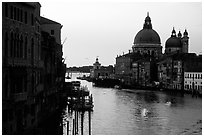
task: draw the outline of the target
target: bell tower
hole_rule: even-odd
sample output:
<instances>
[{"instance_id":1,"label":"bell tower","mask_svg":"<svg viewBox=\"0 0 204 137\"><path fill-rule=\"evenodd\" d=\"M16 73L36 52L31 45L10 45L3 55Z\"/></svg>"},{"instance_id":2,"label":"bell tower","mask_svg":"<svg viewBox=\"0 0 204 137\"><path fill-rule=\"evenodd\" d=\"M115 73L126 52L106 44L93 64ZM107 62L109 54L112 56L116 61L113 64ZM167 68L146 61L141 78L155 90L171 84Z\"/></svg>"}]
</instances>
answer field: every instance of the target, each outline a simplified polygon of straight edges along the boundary
<instances>
[{"instance_id":1,"label":"bell tower","mask_svg":"<svg viewBox=\"0 0 204 137\"><path fill-rule=\"evenodd\" d=\"M185 33L184 31L183 36L181 40L182 42L182 52L184 53L188 53L189 41L188 33L186 29L185 28Z\"/></svg>"},{"instance_id":2,"label":"bell tower","mask_svg":"<svg viewBox=\"0 0 204 137\"><path fill-rule=\"evenodd\" d=\"M98 62L98 58L97 56L96 61L93 65L93 69L100 69L101 68L101 64Z\"/></svg>"}]
</instances>

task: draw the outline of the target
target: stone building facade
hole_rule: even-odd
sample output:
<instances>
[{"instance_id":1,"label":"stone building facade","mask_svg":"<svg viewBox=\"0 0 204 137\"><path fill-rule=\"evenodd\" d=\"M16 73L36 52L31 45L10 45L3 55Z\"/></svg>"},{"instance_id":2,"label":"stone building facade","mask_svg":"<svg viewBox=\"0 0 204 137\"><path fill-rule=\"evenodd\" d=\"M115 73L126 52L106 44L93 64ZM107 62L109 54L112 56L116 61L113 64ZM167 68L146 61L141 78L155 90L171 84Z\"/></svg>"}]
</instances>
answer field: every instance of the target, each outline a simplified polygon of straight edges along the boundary
<instances>
[{"instance_id":1,"label":"stone building facade","mask_svg":"<svg viewBox=\"0 0 204 137\"><path fill-rule=\"evenodd\" d=\"M41 30L42 29L41 22L40 11L41 5L37 2L3 2L2 5L2 121L2 134L26 134L26 132L31 133L31 129L35 129L40 123L42 119L43 104L45 100L45 95L44 93L46 85L45 80L45 73L47 73L47 70L45 70L45 61L43 57L43 50L41 43L42 39ZM56 71L54 75L58 74ZM49 47L47 50L49 53ZM62 55L61 58L62 61Z\"/></svg>"},{"instance_id":2,"label":"stone building facade","mask_svg":"<svg viewBox=\"0 0 204 137\"><path fill-rule=\"evenodd\" d=\"M184 86L185 80L185 72L189 72L189 70L196 69L197 69L201 70L202 66L201 56L198 56L194 53L176 53L174 54L168 55L164 57L158 63L158 79L163 88L169 89L184 90L185 84Z\"/></svg>"},{"instance_id":3,"label":"stone building facade","mask_svg":"<svg viewBox=\"0 0 204 137\"><path fill-rule=\"evenodd\" d=\"M113 73L113 67L110 66L106 67L101 66L101 65L98 60L98 58L96 58L96 62L93 64L93 68L91 69L90 70L90 77L93 79L97 79L101 78L99 79L107 78L111 78L111 76Z\"/></svg>"}]
</instances>

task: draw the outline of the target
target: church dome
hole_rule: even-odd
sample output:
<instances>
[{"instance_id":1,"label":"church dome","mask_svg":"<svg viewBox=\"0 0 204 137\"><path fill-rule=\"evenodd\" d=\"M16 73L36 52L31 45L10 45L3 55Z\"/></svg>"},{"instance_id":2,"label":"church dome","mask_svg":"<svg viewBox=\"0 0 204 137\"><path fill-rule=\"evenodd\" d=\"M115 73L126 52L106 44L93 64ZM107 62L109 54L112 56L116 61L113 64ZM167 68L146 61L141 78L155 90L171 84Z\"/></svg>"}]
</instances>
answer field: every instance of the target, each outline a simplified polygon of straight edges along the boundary
<instances>
[{"instance_id":1,"label":"church dome","mask_svg":"<svg viewBox=\"0 0 204 137\"><path fill-rule=\"evenodd\" d=\"M165 47L168 48L174 47L177 48L181 48L182 46L181 39L177 37L176 38L176 33L174 29L174 27L172 33L172 34L170 38L168 38L165 44Z\"/></svg>"},{"instance_id":2,"label":"church dome","mask_svg":"<svg viewBox=\"0 0 204 137\"><path fill-rule=\"evenodd\" d=\"M143 29L139 31L135 37L134 42L134 44L149 43L156 44L160 44L161 42L160 43L160 38L158 34L155 30L151 29Z\"/></svg>"},{"instance_id":3,"label":"church dome","mask_svg":"<svg viewBox=\"0 0 204 137\"><path fill-rule=\"evenodd\" d=\"M146 43L155 44L161 44L159 35L158 34L155 30L152 29L151 18L150 19L149 14L148 12L146 19L145 17L145 22L143 26L143 29L139 31L136 35L134 40L134 44L142 44Z\"/></svg>"}]
</instances>

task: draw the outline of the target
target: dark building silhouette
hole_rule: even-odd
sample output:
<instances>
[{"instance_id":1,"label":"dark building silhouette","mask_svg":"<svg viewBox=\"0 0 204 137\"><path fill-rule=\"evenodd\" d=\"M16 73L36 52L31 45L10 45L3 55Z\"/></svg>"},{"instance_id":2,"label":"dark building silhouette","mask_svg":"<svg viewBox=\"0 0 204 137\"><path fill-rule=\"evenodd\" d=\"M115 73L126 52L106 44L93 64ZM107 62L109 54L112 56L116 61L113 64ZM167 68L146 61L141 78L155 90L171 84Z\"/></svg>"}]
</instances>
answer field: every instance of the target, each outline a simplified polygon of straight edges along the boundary
<instances>
[{"instance_id":1,"label":"dark building silhouette","mask_svg":"<svg viewBox=\"0 0 204 137\"><path fill-rule=\"evenodd\" d=\"M53 50L56 52L56 49L60 50L60 55L59 53L57 62L57 54L51 51L48 46L46 50L45 45L41 44L43 40L47 41L51 39L53 43L56 43L54 38L44 37L44 32L41 33L42 25L40 14L40 10L41 6L39 2L3 2L2 5L2 134L24 134L31 133L32 129L36 128L42 120L43 103L44 103L47 96L45 93L45 88L51 83L46 83L45 79L47 75L49 69L44 65L47 63L44 56L45 51L55 55L50 56L49 63L55 65L55 71L51 71L54 76L61 80L61 85L63 81L63 71L65 74L65 67L62 61L62 48L61 43L58 43L59 47L55 46ZM51 81L54 83L57 79L51 78ZM57 73L61 71L61 76ZM56 91L60 90L60 88L56 88ZM57 70L58 66L61 70Z\"/></svg>"},{"instance_id":2,"label":"dark building silhouette","mask_svg":"<svg viewBox=\"0 0 204 137\"><path fill-rule=\"evenodd\" d=\"M152 28L151 18L149 17L149 13L147 13L147 17L145 18L145 22L143 26L143 29L141 30L136 34L132 48L133 52L136 52L142 54L147 54L155 56L160 56L162 53L162 48L161 44L160 37L157 32L153 29Z\"/></svg>"},{"instance_id":3,"label":"dark building silhouette","mask_svg":"<svg viewBox=\"0 0 204 137\"><path fill-rule=\"evenodd\" d=\"M161 57L162 53L162 48L159 35L156 31L152 29L151 17L150 19L149 14L148 12L146 19L145 17L145 22L143 26L143 29L141 30L136 34L132 48L133 52L129 51L129 53L122 55L116 57L115 73L117 78L121 79L121 80L125 85L142 86L146 86L148 85L157 79L157 71L155 71L157 67L156 65L156 61Z\"/></svg>"}]
</instances>

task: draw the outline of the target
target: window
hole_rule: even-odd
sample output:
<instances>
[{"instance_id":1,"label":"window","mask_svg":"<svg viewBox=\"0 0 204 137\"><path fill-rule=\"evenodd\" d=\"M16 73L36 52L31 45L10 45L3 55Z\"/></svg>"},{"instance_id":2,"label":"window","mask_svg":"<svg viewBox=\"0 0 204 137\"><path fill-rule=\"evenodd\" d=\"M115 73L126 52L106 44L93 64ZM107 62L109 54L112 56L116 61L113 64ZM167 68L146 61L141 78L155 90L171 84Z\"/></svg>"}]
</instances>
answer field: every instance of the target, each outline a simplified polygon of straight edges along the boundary
<instances>
[{"instance_id":1,"label":"window","mask_svg":"<svg viewBox=\"0 0 204 137\"><path fill-rule=\"evenodd\" d=\"M11 36L10 47L10 57L13 57L13 43L14 41L13 32L11 32Z\"/></svg>"},{"instance_id":2,"label":"window","mask_svg":"<svg viewBox=\"0 0 204 137\"><path fill-rule=\"evenodd\" d=\"M14 57L17 57L17 36L15 32L14 37Z\"/></svg>"},{"instance_id":3,"label":"window","mask_svg":"<svg viewBox=\"0 0 204 137\"><path fill-rule=\"evenodd\" d=\"M51 30L51 35L54 35L54 30Z\"/></svg>"},{"instance_id":4,"label":"window","mask_svg":"<svg viewBox=\"0 0 204 137\"><path fill-rule=\"evenodd\" d=\"M23 22L23 12L21 8L20 13L20 21Z\"/></svg>"},{"instance_id":5,"label":"window","mask_svg":"<svg viewBox=\"0 0 204 137\"><path fill-rule=\"evenodd\" d=\"M24 52L24 57L26 60L27 56L27 37L25 37Z\"/></svg>"},{"instance_id":6,"label":"window","mask_svg":"<svg viewBox=\"0 0 204 137\"><path fill-rule=\"evenodd\" d=\"M31 24L33 27L34 23L34 16L35 15L31 14Z\"/></svg>"},{"instance_id":7,"label":"window","mask_svg":"<svg viewBox=\"0 0 204 137\"><path fill-rule=\"evenodd\" d=\"M32 37L31 44L31 58L33 61L34 57L34 39Z\"/></svg>"},{"instance_id":8,"label":"window","mask_svg":"<svg viewBox=\"0 0 204 137\"><path fill-rule=\"evenodd\" d=\"M10 9L10 18L13 19L13 6L11 6Z\"/></svg>"},{"instance_id":9,"label":"window","mask_svg":"<svg viewBox=\"0 0 204 137\"><path fill-rule=\"evenodd\" d=\"M20 43L19 34L17 34L16 41L16 55L19 59L20 55Z\"/></svg>"},{"instance_id":10,"label":"window","mask_svg":"<svg viewBox=\"0 0 204 137\"><path fill-rule=\"evenodd\" d=\"M17 20L20 21L20 11L18 7L17 10Z\"/></svg>"},{"instance_id":11,"label":"window","mask_svg":"<svg viewBox=\"0 0 204 137\"><path fill-rule=\"evenodd\" d=\"M8 17L8 5L9 4L5 3L5 17Z\"/></svg>"},{"instance_id":12,"label":"window","mask_svg":"<svg viewBox=\"0 0 204 137\"><path fill-rule=\"evenodd\" d=\"M5 36L5 55L7 58L8 54L8 33L6 31Z\"/></svg>"},{"instance_id":13,"label":"window","mask_svg":"<svg viewBox=\"0 0 204 137\"><path fill-rule=\"evenodd\" d=\"M21 34L20 41L20 56L22 59L23 55L23 38Z\"/></svg>"},{"instance_id":14,"label":"window","mask_svg":"<svg viewBox=\"0 0 204 137\"><path fill-rule=\"evenodd\" d=\"M24 15L24 19L26 25L27 23L27 12L25 10Z\"/></svg>"},{"instance_id":15,"label":"window","mask_svg":"<svg viewBox=\"0 0 204 137\"><path fill-rule=\"evenodd\" d=\"M16 7L14 7L14 20L16 20L17 14L16 16L17 10L16 12Z\"/></svg>"}]
</instances>

